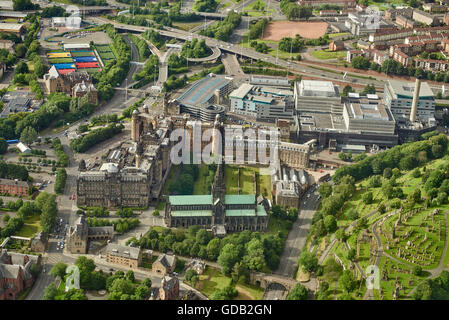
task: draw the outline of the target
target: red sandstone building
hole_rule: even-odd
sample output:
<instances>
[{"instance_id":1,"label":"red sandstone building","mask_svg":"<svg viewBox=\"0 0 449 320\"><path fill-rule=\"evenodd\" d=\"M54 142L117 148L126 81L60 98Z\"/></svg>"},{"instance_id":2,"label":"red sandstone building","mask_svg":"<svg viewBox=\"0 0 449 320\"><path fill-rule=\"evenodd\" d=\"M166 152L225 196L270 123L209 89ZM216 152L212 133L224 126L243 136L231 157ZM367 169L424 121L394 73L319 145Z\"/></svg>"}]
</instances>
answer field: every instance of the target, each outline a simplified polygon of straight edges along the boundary
<instances>
[{"instance_id":1,"label":"red sandstone building","mask_svg":"<svg viewBox=\"0 0 449 320\"><path fill-rule=\"evenodd\" d=\"M25 289L32 286L35 280L30 269L33 264L40 265L40 257L36 256L16 253L10 253L3 249L0 254L0 300L16 300L21 292Z\"/></svg>"},{"instance_id":2,"label":"red sandstone building","mask_svg":"<svg viewBox=\"0 0 449 320\"><path fill-rule=\"evenodd\" d=\"M7 179L0 179L0 194L6 194L18 196L27 196L30 189L30 186L28 182L23 181L19 181Z\"/></svg>"}]
</instances>

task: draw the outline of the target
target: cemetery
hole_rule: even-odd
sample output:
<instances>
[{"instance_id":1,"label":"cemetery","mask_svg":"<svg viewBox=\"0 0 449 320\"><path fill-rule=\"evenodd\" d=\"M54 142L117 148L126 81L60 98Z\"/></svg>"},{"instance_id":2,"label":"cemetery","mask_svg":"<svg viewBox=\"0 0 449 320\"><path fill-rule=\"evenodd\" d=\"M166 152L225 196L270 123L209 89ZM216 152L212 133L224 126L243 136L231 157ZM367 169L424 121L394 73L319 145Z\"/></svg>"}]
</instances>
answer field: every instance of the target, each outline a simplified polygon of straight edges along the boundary
<instances>
[{"instance_id":1,"label":"cemetery","mask_svg":"<svg viewBox=\"0 0 449 320\"><path fill-rule=\"evenodd\" d=\"M308 246L320 261L324 272L317 279L329 282L330 299L365 299L370 295L377 300L412 299L417 286L430 276L437 275L443 270L448 268L449 255L447 241L449 202L446 187L449 175L448 156L446 156L409 171L396 168L355 183L355 190L335 215L337 222L337 228L323 237L331 250L321 250L318 254L310 239ZM366 290L367 266L378 266L380 276L380 289ZM351 292L342 277L343 270L350 270L357 284ZM344 239L337 235L343 232L338 230L344 230ZM334 277L328 275L335 272L339 275ZM333 266L336 262L340 268Z\"/></svg>"}]
</instances>

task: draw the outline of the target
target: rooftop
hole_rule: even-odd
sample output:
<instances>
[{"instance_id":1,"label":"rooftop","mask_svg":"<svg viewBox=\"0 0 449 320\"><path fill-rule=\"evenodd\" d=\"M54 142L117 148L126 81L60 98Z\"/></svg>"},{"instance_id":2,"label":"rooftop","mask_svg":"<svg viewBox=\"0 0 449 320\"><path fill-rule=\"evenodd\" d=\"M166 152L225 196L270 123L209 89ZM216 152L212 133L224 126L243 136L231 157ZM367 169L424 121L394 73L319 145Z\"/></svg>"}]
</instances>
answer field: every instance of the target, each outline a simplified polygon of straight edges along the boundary
<instances>
[{"instance_id":1,"label":"rooftop","mask_svg":"<svg viewBox=\"0 0 449 320\"><path fill-rule=\"evenodd\" d=\"M225 195L225 204L250 204L255 204L255 201L256 197L253 193L252 195Z\"/></svg>"},{"instance_id":2,"label":"rooftop","mask_svg":"<svg viewBox=\"0 0 449 320\"><path fill-rule=\"evenodd\" d=\"M209 100L217 89L220 89L225 86L229 84L231 80L224 77L213 77L209 76L202 79L197 82L180 96L180 97L176 99L180 104L195 105L195 106L203 104L209 101Z\"/></svg>"},{"instance_id":3,"label":"rooftop","mask_svg":"<svg viewBox=\"0 0 449 320\"><path fill-rule=\"evenodd\" d=\"M331 81L308 80L302 80L299 85L300 92L299 92L301 96L311 96L332 97L339 97L338 91Z\"/></svg>"},{"instance_id":4,"label":"rooftop","mask_svg":"<svg viewBox=\"0 0 449 320\"><path fill-rule=\"evenodd\" d=\"M180 195L178 196L169 196L169 201L171 205L212 205L212 196L210 195Z\"/></svg>"},{"instance_id":5,"label":"rooftop","mask_svg":"<svg viewBox=\"0 0 449 320\"><path fill-rule=\"evenodd\" d=\"M389 85L393 92L392 92L396 97L394 98L400 98L413 99L413 95L415 83L411 82L407 82L396 80L388 80ZM421 82L420 92L419 94L419 98L435 98L432 90L427 82Z\"/></svg>"},{"instance_id":6,"label":"rooftop","mask_svg":"<svg viewBox=\"0 0 449 320\"><path fill-rule=\"evenodd\" d=\"M110 255L133 259L136 260L139 258L140 250L140 248L133 247L123 246L116 244L109 243L107 246L106 250Z\"/></svg>"}]
</instances>

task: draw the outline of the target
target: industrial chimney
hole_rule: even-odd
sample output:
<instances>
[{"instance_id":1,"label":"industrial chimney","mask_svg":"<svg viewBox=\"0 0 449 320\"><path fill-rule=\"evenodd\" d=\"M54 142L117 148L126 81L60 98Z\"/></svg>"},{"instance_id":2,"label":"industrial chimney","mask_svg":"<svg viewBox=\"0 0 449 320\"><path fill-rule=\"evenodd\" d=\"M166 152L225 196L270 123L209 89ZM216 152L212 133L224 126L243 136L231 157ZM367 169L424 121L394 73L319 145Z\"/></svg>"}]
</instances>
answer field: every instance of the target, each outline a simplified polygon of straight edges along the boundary
<instances>
[{"instance_id":1,"label":"industrial chimney","mask_svg":"<svg viewBox=\"0 0 449 320\"><path fill-rule=\"evenodd\" d=\"M420 89L421 84L421 80L418 78L417 77L415 84L414 92L413 97L412 105L410 115L410 120L412 123L416 121L417 110L418 106Z\"/></svg>"}]
</instances>

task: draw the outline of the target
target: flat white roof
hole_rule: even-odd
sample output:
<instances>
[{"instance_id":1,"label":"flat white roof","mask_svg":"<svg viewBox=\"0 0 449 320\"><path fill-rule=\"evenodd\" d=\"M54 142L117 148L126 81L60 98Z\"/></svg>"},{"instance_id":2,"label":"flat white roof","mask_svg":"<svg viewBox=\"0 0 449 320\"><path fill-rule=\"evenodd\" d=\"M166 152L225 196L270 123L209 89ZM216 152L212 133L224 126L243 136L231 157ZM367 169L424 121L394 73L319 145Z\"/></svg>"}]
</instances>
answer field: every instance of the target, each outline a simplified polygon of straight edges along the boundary
<instances>
[{"instance_id":1,"label":"flat white roof","mask_svg":"<svg viewBox=\"0 0 449 320\"><path fill-rule=\"evenodd\" d=\"M67 49L71 50L69 49L76 49L80 48L85 49L90 49L90 45L87 43L81 43L79 44L64 44L64 48L65 50Z\"/></svg>"},{"instance_id":2,"label":"flat white roof","mask_svg":"<svg viewBox=\"0 0 449 320\"><path fill-rule=\"evenodd\" d=\"M253 85L245 83L243 83L239 88L234 90L229 96L231 98L243 99L249 92L253 87Z\"/></svg>"},{"instance_id":3,"label":"flat white roof","mask_svg":"<svg viewBox=\"0 0 449 320\"><path fill-rule=\"evenodd\" d=\"M331 81L309 80L302 80L300 83L300 94L306 96L326 96L328 97L337 96L337 94L334 86L332 82Z\"/></svg>"},{"instance_id":4,"label":"flat white roof","mask_svg":"<svg viewBox=\"0 0 449 320\"><path fill-rule=\"evenodd\" d=\"M6 23L0 23L0 30L8 30L19 31L23 26L22 24Z\"/></svg>"}]
</instances>

